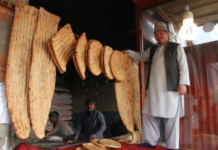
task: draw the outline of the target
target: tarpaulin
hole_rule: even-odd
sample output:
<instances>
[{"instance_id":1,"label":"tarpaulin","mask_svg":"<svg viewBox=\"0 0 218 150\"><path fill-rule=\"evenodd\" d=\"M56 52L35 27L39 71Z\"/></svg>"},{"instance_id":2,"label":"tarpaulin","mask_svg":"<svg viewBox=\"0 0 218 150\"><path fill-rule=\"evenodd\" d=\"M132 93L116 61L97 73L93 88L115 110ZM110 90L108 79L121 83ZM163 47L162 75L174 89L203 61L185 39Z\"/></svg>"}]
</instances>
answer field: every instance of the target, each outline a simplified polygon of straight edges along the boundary
<instances>
[{"instance_id":1,"label":"tarpaulin","mask_svg":"<svg viewBox=\"0 0 218 150\"><path fill-rule=\"evenodd\" d=\"M166 148L159 146L158 146L154 149L147 148L143 148L139 147L135 144L129 144L122 142L121 143L122 147L119 149L115 149L118 150L166 150ZM42 150L44 149L40 149L36 147L35 147L28 143L24 143L20 144L17 148L16 146L15 150ZM80 144L81 145L66 146L67 147L58 148L54 148L51 150L74 150L78 147L82 145ZM106 149L109 150L116 150L114 149Z\"/></svg>"}]
</instances>

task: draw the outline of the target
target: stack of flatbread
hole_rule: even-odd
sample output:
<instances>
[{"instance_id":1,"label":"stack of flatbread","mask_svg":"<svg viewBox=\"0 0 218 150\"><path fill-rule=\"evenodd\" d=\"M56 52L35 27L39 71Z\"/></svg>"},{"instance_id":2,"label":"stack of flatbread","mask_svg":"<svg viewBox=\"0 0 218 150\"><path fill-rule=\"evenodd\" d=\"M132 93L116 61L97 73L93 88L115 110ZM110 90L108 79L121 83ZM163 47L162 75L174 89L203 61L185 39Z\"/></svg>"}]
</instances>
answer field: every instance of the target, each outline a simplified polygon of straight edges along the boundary
<instances>
[{"instance_id":1,"label":"stack of flatbread","mask_svg":"<svg viewBox=\"0 0 218 150\"><path fill-rule=\"evenodd\" d=\"M113 52L110 59L110 64L112 73L115 79L115 90L118 109L119 112L122 120L127 129L130 133L134 133L134 124L135 122L137 126L140 131L142 131L141 122L140 98L140 89L139 76L139 72L138 63L134 62L127 54L123 54L122 52L118 51L113 51Z\"/></svg>"},{"instance_id":2,"label":"stack of flatbread","mask_svg":"<svg viewBox=\"0 0 218 150\"><path fill-rule=\"evenodd\" d=\"M131 96L133 101L134 121L137 126L139 131L142 131L141 118L141 113L140 96L140 86L139 75L139 71L138 62L136 62L129 57L128 58L128 71L129 81L131 82L129 82L131 89Z\"/></svg>"},{"instance_id":3,"label":"stack of flatbread","mask_svg":"<svg viewBox=\"0 0 218 150\"><path fill-rule=\"evenodd\" d=\"M134 131L134 133L128 133L124 135L117 137L116 139L121 142L125 142L129 144L140 144L142 139L142 132L137 130L138 131Z\"/></svg>"},{"instance_id":4,"label":"stack of flatbread","mask_svg":"<svg viewBox=\"0 0 218 150\"><path fill-rule=\"evenodd\" d=\"M106 148L121 148L121 144L117 141L115 141L111 139L94 139L96 140L92 140L91 143L86 143L82 144L82 146L75 149L78 150L85 150L83 149L88 150L106 150Z\"/></svg>"},{"instance_id":5,"label":"stack of flatbread","mask_svg":"<svg viewBox=\"0 0 218 150\"><path fill-rule=\"evenodd\" d=\"M111 57L111 67L114 76L116 80L115 83L115 90L117 105L119 113L124 124L129 132L132 133L134 132L134 109L133 105L134 103L131 95L130 78L128 74L128 55L125 55L120 52L116 51L114 51ZM113 62L113 61L117 61L120 60L119 65ZM122 69L122 72L119 72L119 68ZM115 55L117 56L112 56Z\"/></svg>"}]
</instances>

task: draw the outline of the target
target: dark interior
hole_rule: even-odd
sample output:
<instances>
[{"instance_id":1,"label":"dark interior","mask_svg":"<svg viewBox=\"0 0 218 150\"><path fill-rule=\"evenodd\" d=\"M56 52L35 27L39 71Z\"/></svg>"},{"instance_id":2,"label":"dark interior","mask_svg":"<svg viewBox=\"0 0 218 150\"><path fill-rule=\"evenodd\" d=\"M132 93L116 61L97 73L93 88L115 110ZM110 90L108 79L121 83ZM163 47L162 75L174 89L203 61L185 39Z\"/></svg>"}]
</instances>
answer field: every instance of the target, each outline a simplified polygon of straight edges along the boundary
<instances>
[{"instance_id":1,"label":"dark interior","mask_svg":"<svg viewBox=\"0 0 218 150\"><path fill-rule=\"evenodd\" d=\"M136 49L135 20L135 5L133 1L129 0L30 0L29 4L34 6L38 8L41 7L45 8L48 11L61 17L61 20L59 26L62 27L66 24L70 23L73 31L75 34L80 35L85 31L88 39L95 39L100 41L103 45L107 45L111 47L115 50ZM127 132L124 126L121 121L116 104L115 92L114 85L114 80L110 80L105 78L103 74L97 77L91 74L87 68L86 75L86 79L83 81L79 76L75 68L72 60L70 60L67 66L67 70L64 74L60 74L57 68L57 75L56 86L64 87L70 90L73 97L73 109L72 122L76 128L80 113L80 112L85 111L85 100L89 98L93 98L96 102L96 108L104 114L107 126L107 129L104 136L111 137L114 130L113 125L110 124L118 123L121 128L124 128L120 134ZM118 135L119 132L115 131Z\"/></svg>"}]
</instances>

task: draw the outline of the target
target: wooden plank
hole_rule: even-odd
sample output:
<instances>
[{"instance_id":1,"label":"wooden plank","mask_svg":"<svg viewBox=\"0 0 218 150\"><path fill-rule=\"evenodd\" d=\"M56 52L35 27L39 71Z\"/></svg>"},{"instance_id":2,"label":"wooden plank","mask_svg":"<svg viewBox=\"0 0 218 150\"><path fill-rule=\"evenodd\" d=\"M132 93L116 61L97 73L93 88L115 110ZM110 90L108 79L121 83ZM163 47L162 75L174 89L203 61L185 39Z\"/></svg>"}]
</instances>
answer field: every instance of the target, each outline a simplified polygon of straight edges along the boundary
<instances>
[{"instance_id":1,"label":"wooden plank","mask_svg":"<svg viewBox=\"0 0 218 150\"><path fill-rule=\"evenodd\" d=\"M159 14L160 15L167 21L171 22L174 27L174 28L178 33L178 27L177 26L172 19L170 19L167 15L162 9L161 7L157 7L156 10Z\"/></svg>"},{"instance_id":2,"label":"wooden plank","mask_svg":"<svg viewBox=\"0 0 218 150\"><path fill-rule=\"evenodd\" d=\"M154 7L162 4L173 0L132 0L139 6L137 7L141 10L148 8Z\"/></svg>"}]
</instances>

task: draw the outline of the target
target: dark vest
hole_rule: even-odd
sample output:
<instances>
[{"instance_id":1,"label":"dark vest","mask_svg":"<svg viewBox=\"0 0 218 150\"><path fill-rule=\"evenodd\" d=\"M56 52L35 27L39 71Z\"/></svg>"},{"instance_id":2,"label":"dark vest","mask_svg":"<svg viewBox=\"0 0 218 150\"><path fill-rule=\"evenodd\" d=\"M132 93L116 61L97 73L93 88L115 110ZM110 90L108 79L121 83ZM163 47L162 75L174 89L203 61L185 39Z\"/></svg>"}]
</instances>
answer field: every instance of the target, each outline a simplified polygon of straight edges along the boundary
<instances>
[{"instance_id":1,"label":"dark vest","mask_svg":"<svg viewBox=\"0 0 218 150\"><path fill-rule=\"evenodd\" d=\"M177 48L179 44L177 43L169 42L165 45L164 54L164 59L166 72L167 88L168 91L177 91L177 90L179 83L179 67L177 59ZM148 72L147 84L146 88L147 90L149 86L150 74L152 65L153 57L158 47L157 45L153 45L150 49L149 63Z\"/></svg>"}]
</instances>

